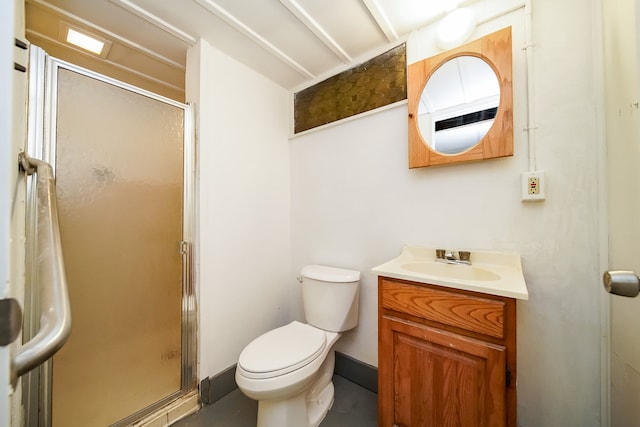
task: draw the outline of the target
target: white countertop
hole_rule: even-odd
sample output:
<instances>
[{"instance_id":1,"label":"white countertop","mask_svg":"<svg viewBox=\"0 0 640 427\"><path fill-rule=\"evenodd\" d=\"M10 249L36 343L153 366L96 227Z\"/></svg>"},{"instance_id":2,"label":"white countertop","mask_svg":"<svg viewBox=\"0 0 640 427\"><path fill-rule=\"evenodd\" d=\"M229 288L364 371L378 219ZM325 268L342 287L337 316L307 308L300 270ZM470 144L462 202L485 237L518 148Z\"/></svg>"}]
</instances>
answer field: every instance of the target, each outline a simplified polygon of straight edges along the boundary
<instances>
[{"instance_id":1,"label":"white countertop","mask_svg":"<svg viewBox=\"0 0 640 427\"><path fill-rule=\"evenodd\" d=\"M515 253L471 250L471 265L463 265L447 264L436 260L435 248L430 248L414 246L405 246L399 256L370 270L381 276L407 280L422 283L438 285L446 287L526 300L528 299L528 292L522 271L520 255Z\"/></svg>"}]
</instances>

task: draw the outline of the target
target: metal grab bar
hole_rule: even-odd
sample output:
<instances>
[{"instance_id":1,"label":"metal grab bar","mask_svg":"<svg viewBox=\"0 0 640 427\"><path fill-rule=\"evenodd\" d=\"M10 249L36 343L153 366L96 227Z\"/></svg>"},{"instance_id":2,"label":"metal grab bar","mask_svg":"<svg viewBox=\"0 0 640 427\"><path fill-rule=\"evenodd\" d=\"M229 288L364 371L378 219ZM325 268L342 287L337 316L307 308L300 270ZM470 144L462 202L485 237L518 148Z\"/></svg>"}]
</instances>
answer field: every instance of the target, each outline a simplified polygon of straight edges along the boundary
<instances>
[{"instance_id":1,"label":"metal grab bar","mask_svg":"<svg viewBox=\"0 0 640 427\"><path fill-rule=\"evenodd\" d=\"M22 152L19 159L22 169L28 174L37 173L37 231L36 242L38 254L37 265L37 283L39 287L40 305L40 328L34 337L17 350L13 360L13 368L18 378L43 363L55 354L63 345L69 337L71 329L71 313L63 260L59 227L55 186L52 167L47 162L30 158Z\"/></svg>"}]
</instances>

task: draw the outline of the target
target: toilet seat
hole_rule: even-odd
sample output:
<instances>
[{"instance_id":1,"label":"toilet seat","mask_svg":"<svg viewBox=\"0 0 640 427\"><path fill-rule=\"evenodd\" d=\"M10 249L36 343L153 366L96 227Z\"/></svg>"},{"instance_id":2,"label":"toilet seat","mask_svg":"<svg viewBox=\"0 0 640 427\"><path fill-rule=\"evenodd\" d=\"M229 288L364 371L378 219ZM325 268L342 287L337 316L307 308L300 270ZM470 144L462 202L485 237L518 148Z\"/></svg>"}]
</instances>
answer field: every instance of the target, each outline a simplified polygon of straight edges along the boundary
<instances>
[{"instance_id":1,"label":"toilet seat","mask_svg":"<svg viewBox=\"0 0 640 427\"><path fill-rule=\"evenodd\" d=\"M310 363L321 355L326 346L326 335L323 331L309 325L295 321L287 325L268 332L255 339L240 354L238 364L247 378L262 379L271 378L292 372Z\"/></svg>"}]
</instances>

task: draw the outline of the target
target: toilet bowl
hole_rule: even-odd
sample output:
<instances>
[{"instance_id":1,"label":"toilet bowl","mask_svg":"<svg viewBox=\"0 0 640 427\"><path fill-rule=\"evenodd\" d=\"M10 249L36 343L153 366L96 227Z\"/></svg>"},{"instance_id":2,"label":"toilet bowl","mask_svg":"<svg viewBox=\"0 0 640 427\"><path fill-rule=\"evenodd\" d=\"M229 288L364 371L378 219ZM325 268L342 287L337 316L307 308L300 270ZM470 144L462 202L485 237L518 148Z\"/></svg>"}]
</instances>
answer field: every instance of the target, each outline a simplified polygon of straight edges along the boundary
<instances>
[{"instance_id":1,"label":"toilet bowl","mask_svg":"<svg viewBox=\"0 0 640 427\"><path fill-rule=\"evenodd\" d=\"M240 355L235 376L237 385L244 394L259 401L257 427L317 427L333 404L334 392L332 380L335 363L334 345L344 331L354 328L357 324L359 285L359 272L323 266L308 266L302 269L303 298L307 323L295 321L261 335L246 346Z\"/></svg>"},{"instance_id":2,"label":"toilet bowl","mask_svg":"<svg viewBox=\"0 0 640 427\"><path fill-rule=\"evenodd\" d=\"M322 412L322 419L333 403L333 390L325 390L331 382L334 365L333 346L341 334L333 332L326 332L309 325L295 321L290 324L266 333L248 345L242 353L236 369L236 382L245 395L259 401L258 426L262 427L273 426L317 426L321 419L310 420L306 406L316 406L316 415Z\"/></svg>"}]
</instances>

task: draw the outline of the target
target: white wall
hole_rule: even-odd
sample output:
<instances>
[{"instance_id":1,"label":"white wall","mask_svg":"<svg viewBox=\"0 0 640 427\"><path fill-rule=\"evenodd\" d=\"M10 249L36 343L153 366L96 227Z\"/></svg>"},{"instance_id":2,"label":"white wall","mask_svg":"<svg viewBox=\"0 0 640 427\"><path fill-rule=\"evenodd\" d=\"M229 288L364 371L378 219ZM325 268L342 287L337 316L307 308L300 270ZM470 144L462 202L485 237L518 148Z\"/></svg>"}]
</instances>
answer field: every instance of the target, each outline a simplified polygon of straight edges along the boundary
<instances>
[{"instance_id":1,"label":"white wall","mask_svg":"<svg viewBox=\"0 0 640 427\"><path fill-rule=\"evenodd\" d=\"M290 192L288 130L288 92L202 41L188 52L187 101L195 103L197 114L197 129L199 188L197 266L199 329L199 379L212 376L235 364L241 350L253 339L268 330L286 323L290 317L288 301L291 256L290 247Z\"/></svg>"},{"instance_id":2,"label":"white wall","mask_svg":"<svg viewBox=\"0 0 640 427\"><path fill-rule=\"evenodd\" d=\"M531 299L518 303L518 405L520 426L600 426L600 282L598 169L601 144L598 110L599 85L592 36L596 1L567 0L562 2L543 1L534 3L534 96L538 167L547 173L547 201L530 204L520 202L520 172L528 170L528 147L525 133L527 102L523 46L524 15L521 9L477 29L475 38L509 24L514 26L515 157L469 164L411 170L407 168L407 106L401 106L286 141L288 101L286 92L203 42L189 52L188 100L196 102L199 113L199 248L200 378L211 376L234 364L241 349L254 337L293 318L303 318L296 276L304 264L319 263L360 270L363 274L359 328L342 337L338 349L366 363L377 365L377 284L370 268L397 255L404 244L517 251L521 254ZM513 4L506 0L479 3L487 14L496 3Z\"/></svg>"},{"instance_id":3,"label":"white wall","mask_svg":"<svg viewBox=\"0 0 640 427\"><path fill-rule=\"evenodd\" d=\"M513 24L515 144L515 157L467 164L409 170L407 166L407 108L402 106L297 137L291 141L293 272L311 262L361 270L363 274L359 328L342 337L337 349L371 365L377 365L377 280L369 269L398 255L403 245L412 244L449 248L477 248L520 252L531 299L518 303L518 414L520 426L600 426L600 301L598 160L600 149L597 78L593 70L592 23L600 18L593 15L591 2L570 0L534 2L533 18L535 71L534 76L538 168L546 171L547 201L540 203L520 202L520 173L528 169L528 146L525 132L527 104L524 47L524 13L521 9L477 29L474 38ZM296 285L292 285L292 303L295 317L303 318Z\"/></svg>"}]
</instances>

